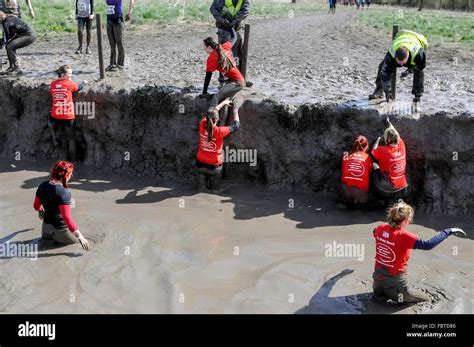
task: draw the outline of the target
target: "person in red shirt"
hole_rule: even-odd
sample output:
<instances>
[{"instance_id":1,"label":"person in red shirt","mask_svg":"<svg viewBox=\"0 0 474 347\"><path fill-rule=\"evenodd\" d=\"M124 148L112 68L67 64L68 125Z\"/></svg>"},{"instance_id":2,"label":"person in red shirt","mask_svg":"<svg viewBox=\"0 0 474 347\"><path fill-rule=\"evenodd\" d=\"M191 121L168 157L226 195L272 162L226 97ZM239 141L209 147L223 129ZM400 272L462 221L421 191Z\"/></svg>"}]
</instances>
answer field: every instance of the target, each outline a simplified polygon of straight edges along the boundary
<instances>
[{"instance_id":1,"label":"person in red shirt","mask_svg":"<svg viewBox=\"0 0 474 347\"><path fill-rule=\"evenodd\" d=\"M388 223L384 223L375 228L373 232L376 247L375 266L373 277L373 291L374 299L385 302L389 299L401 303L413 303L430 300L427 295L408 284L407 267L410 257L412 249L430 250L436 246L451 235L466 235L463 230L456 228L450 228L437 233L434 237L429 240L423 240L404 229L412 222L414 211L412 207L404 202L401 201L390 206L387 211L387 215Z\"/></svg>"},{"instance_id":2,"label":"person in red shirt","mask_svg":"<svg viewBox=\"0 0 474 347\"><path fill-rule=\"evenodd\" d=\"M226 105L229 106L232 100L226 98L218 105L214 108L209 109L206 116L200 121L199 130L200 139L199 144L199 148L197 153L196 162L198 189L202 191L207 189L217 191L220 185L220 179L222 175L222 171L224 160L223 145L225 137L239 129L240 125L237 106L233 108L233 120L230 126L218 126L219 116L219 110Z\"/></svg>"},{"instance_id":3,"label":"person in red shirt","mask_svg":"<svg viewBox=\"0 0 474 347\"><path fill-rule=\"evenodd\" d=\"M404 142L395 128L387 117L388 128L385 129L383 141L385 145L379 145L381 138L379 137L373 147L372 154L377 163L374 163L374 178L373 180L376 193L380 196L387 199L394 200L404 198L408 192L408 185L406 171L406 151Z\"/></svg>"},{"instance_id":4,"label":"person in red shirt","mask_svg":"<svg viewBox=\"0 0 474 347\"><path fill-rule=\"evenodd\" d=\"M68 189L68 182L72 176L74 165L66 161L58 161L53 166L50 180L42 182L37 189L33 205L34 209L39 212L40 219L43 219L42 230L42 240L52 240L58 243L67 245L79 242L84 250L89 250L89 245L88 240L83 236L77 227L71 215L71 205L72 203L71 194Z\"/></svg>"},{"instance_id":5,"label":"person in red shirt","mask_svg":"<svg viewBox=\"0 0 474 347\"><path fill-rule=\"evenodd\" d=\"M63 65L56 71L58 75L58 79L53 81L50 86L50 91L52 98L52 110L49 122L54 126L53 139L56 144L56 134L59 134L61 129L65 130L67 141L67 159L75 163L76 157L75 122L75 110L73 98L73 93L79 91L82 87L72 81L72 68L68 65Z\"/></svg>"},{"instance_id":6,"label":"person in red shirt","mask_svg":"<svg viewBox=\"0 0 474 347\"><path fill-rule=\"evenodd\" d=\"M342 159L340 197L343 203L351 205L361 203L367 203L368 199L369 185L369 180L372 169L373 161L367 152L369 148L367 137L358 134L353 143L349 153L345 152Z\"/></svg>"},{"instance_id":7,"label":"person in red shirt","mask_svg":"<svg viewBox=\"0 0 474 347\"><path fill-rule=\"evenodd\" d=\"M224 86L220 88L218 92L213 97L211 101L210 107L213 108L222 100L226 98L232 98L246 86L246 83L244 77L236 66L231 50L233 45L232 41L227 41L219 45L212 37L209 37L204 40L205 51L209 54L206 67L206 75L202 94L206 95L213 71L218 71L224 74L227 79Z\"/></svg>"}]
</instances>

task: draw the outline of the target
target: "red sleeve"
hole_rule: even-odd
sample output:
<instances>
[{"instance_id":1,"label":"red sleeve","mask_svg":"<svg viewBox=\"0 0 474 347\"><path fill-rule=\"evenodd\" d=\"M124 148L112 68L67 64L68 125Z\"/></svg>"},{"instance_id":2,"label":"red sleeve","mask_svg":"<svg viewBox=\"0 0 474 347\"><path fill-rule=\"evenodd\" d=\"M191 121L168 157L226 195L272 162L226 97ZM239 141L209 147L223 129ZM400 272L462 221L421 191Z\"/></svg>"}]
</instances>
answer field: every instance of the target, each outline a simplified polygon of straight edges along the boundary
<instances>
[{"instance_id":1,"label":"red sleeve","mask_svg":"<svg viewBox=\"0 0 474 347\"><path fill-rule=\"evenodd\" d=\"M42 209L42 205L41 201L38 196L35 196L35 198L33 206L36 211L40 211Z\"/></svg>"},{"instance_id":2,"label":"red sleeve","mask_svg":"<svg viewBox=\"0 0 474 347\"><path fill-rule=\"evenodd\" d=\"M373 161L372 157L368 156L367 157L366 162L367 166L369 169L369 174L372 171L373 167Z\"/></svg>"},{"instance_id":3,"label":"red sleeve","mask_svg":"<svg viewBox=\"0 0 474 347\"><path fill-rule=\"evenodd\" d=\"M207 61L206 72L213 72L217 70L218 68L218 63L217 52L215 51L213 51L209 56Z\"/></svg>"},{"instance_id":4,"label":"red sleeve","mask_svg":"<svg viewBox=\"0 0 474 347\"><path fill-rule=\"evenodd\" d=\"M230 51L232 49L232 45L230 41L227 41L222 44L221 45L222 49L228 51Z\"/></svg>"},{"instance_id":5,"label":"red sleeve","mask_svg":"<svg viewBox=\"0 0 474 347\"><path fill-rule=\"evenodd\" d=\"M381 146L377 147L376 149L372 150L372 154L375 159L380 160L381 154Z\"/></svg>"},{"instance_id":6,"label":"red sleeve","mask_svg":"<svg viewBox=\"0 0 474 347\"><path fill-rule=\"evenodd\" d=\"M404 231L404 239L403 237L405 247L408 249L413 249L415 243L419 238L418 236L412 233L406 231L405 233Z\"/></svg>"},{"instance_id":7,"label":"red sleeve","mask_svg":"<svg viewBox=\"0 0 474 347\"><path fill-rule=\"evenodd\" d=\"M78 229L71 215L71 209L70 205L62 204L64 205L59 205L60 213L70 231L73 232L74 232Z\"/></svg>"},{"instance_id":8,"label":"red sleeve","mask_svg":"<svg viewBox=\"0 0 474 347\"><path fill-rule=\"evenodd\" d=\"M400 150L404 155L406 154L406 150L404 142L402 138L399 139Z\"/></svg>"},{"instance_id":9,"label":"red sleeve","mask_svg":"<svg viewBox=\"0 0 474 347\"><path fill-rule=\"evenodd\" d=\"M227 126L222 126L224 127L216 127L214 131L216 137L217 136L222 137L222 138L228 136L231 132L231 128Z\"/></svg>"},{"instance_id":10,"label":"red sleeve","mask_svg":"<svg viewBox=\"0 0 474 347\"><path fill-rule=\"evenodd\" d=\"M71 92L77 92L79 89L78 84L74 82L71 81Z\"/></svg>"}]
</instances>

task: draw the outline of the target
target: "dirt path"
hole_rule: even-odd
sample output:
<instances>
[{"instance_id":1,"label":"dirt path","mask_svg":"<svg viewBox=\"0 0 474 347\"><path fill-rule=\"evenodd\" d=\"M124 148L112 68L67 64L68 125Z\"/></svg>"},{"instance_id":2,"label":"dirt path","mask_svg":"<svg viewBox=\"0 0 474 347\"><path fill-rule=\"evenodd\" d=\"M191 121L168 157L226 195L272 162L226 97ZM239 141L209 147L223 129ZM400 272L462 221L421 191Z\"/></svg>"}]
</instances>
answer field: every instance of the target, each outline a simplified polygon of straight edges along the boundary
<instances>
[{"instance_id":1,"label":"dirt path","mask_svg":"<svg viewBox=\"0 0 474 347\"><path fill-rule=\"evenodd\" d=\"M82 232L95 241L92 251L84 254L78 245L55 248L41 247L37 261L15 257L0 260L0 312L15 313L344 313L472 313L472 290L473 248L472 219L435 218L417 214L415 224L408 228L423 238L430 237L444 225L457 225L469 233L467 239L450 238L431 252L414 251L409 268L411 277L434 298L434 305L398 306L377 304L370 300L374 259L374 244L370 233L383 216L383 212L364 213L339 210L331 199L324 195L268 192L255 187L230 186L222 195L198 194L188 187L165 182L110 175L91 168L79 166L70 188L76 201L73 214ZM31 206L36 188L47 176L47 168L34 164L0 160L0 242L38 244L40 222ZM363 252L352 257L329 257L325 247L334 243L363 245ZM293 199L294 206L289 206L289 199ZM459 254L452 254L455 246Z\"/></svg>"},{"instance_id":2,"label":"dirt path","mask_svg":"<svg viewBox=\"0 0 474 347\"><path fill-rule=\"evenodd\" d=\"M248 77L255 85L248 93L256 93L291 103L316 102L346 103L366 107L368 94L372 91L377 67L389 45L390 37L381 31L361 25L356 19L363 12L350 9L340 9L336 15L320 14L289 18L273 19L255 22L249 21L252 25ZM137 87L147 83L191 88L198 93L202 87L206 55L202 48L202 39L216 32L210 23L193 26L183 24L127 32L126 51L126 72L109 74L106 83L116 89ZM453 45L440 44L430 39L429 60L425 78L426 95L423 99L423 112L446 111L450 113L474 111L474 96L472 68L474 53ZM55 40L41 41L22 52L25 69L31 70L22 78L22 82L35 83L41 82L49 83L54 76L51 71L60 64L69 63L74 66L79 79L92 80L97 77L97 58L73 54L76 44L75 34L65 34ZM399 101L411 102L411 79L399 83ZM214 77L214 85L218 80Z\"/></svg>"}]
</instances>

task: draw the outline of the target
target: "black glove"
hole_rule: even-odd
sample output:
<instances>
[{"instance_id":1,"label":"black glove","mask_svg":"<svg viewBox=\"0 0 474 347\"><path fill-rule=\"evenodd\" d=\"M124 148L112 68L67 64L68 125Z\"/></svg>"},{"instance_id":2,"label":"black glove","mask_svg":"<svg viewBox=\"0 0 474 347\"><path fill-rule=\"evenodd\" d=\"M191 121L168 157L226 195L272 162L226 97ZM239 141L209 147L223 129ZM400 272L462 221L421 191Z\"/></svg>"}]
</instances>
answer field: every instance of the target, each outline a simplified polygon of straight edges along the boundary
<instances>
[{"instance_id":1,"label":"black glove","mask_svg":"<svg viewBox=\"0 0 474 347\"><path fill-rule=\"evenodd\" d=\"M39 219L43 220L44 218L44 210L40 210L39 212L38 210L38 215Z\"/></svg>"},{"instance_id":2,"label":"black glove","mask_svg":"<svg viewBox=\"0 0 474 347\"><path fill-rule=\"evenodd\" d=\"M229 20L225 18L221 17L216 20L216 25L217 27L230 28L231 26L231 24Z\"/></svg>"},{"instance_id":3,"label":"black glove","mask_svg":"<svg viewBox=\"0 0 474 347\"><path fill-rule=\"evenodd\" d=\"M240 23L241 22L236 19L234 19L230 22L230 26L234 28L236 28Z\"/></svg>"},{"instance_id":4,"label":"black glove","mask_svg":"<svg viewBox=\"0 0 474 347\"><path fill-rule=\"evenodd\" d=\"M449 228L442 231L444 231L448 232L448 235L465 236L466 236L466 234L462 229L454 227L455 228Z\"/></svg>"},{"instance_id":5,"label":"black glove","mask_svg":"<svg viewBox=\"0 0 474 347\"><path fill-rule=\"evenodd\" d=\"M391 92L389 91L385 91L385 93L386 101L388 102L392 100L394 100L394 98Z\"/></svg>"},{"instance_id":6,"label":"black glove","mask_svg":"<svg viewBox=\"0 0 474 347\"><path fill-rule=\"evenodd\" d=\"M5 42L5 38L3 37L1 38L0 39L0 49L3 49Z\"/></svg>"},{"instance_id":7,"label":"black glove","mask_svg":"<svg viewBox=\"0 0 474 347\"><path fill-rule=\"evenodd\" d=\"M403 79L405 78L410 74L414 73L414 70L412 69L409 69L405 70L405 71L401 73L401 78Z\"/></svg>"}]
</instances>

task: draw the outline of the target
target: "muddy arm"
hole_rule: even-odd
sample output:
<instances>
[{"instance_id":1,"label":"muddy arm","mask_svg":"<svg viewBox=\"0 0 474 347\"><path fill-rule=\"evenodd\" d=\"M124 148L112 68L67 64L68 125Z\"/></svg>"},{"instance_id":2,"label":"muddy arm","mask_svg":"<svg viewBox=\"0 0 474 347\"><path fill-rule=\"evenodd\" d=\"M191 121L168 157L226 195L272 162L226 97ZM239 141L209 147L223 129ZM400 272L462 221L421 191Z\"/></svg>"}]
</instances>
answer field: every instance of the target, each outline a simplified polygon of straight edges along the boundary
<instances>
[{"instance_id":1,"label":"muddy arm","mask_svg":"<svg viewBox=\"0 0 474 347\"><path fill-rule=\"evenodd\" d=\"M203 89L202 94L207 94L208 88L209 85L211 80L212 74L212 72L206 72L206 74Z\"/></svg>"}]
</instances>

